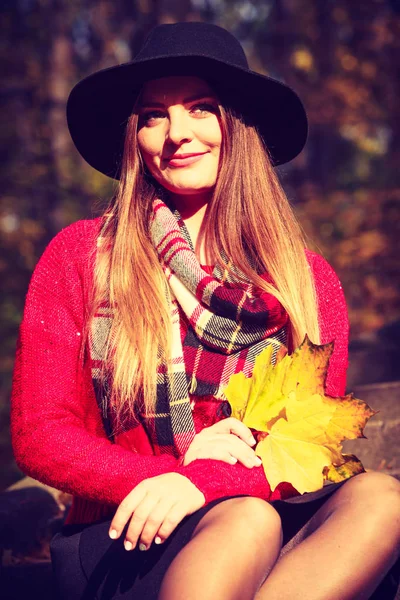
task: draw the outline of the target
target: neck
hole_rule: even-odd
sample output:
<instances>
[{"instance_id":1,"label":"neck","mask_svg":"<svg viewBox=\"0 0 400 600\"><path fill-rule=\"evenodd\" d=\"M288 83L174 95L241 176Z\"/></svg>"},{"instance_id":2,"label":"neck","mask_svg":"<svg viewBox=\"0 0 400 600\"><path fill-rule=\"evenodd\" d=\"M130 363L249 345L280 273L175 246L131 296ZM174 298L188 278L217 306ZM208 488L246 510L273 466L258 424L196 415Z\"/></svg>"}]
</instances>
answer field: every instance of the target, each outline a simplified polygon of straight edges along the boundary
<instances>
[{"instance_id":1,"label":"neck","mask_svg":"<svg viewBox=\"0 0 400 600\"><path fill-rule=\"evenodd\" d=\"M170 198L184 220L189 219L200 213L203 217L210 199L211 195L210 193L203 193L188 195L172 194L171 192Z\"/></svg>"},{"instance_id":2,"label":"neck","mask_svg":"<svg viewBox=\"0 0 400 600\"><path fill-rule=\"evenodd\" d=\"M199 235L208 204L211 194L204 194L185 196L171 194L171 198L175 206L179 212L184 222L192 240L192 242L199 260L205 264L206 260L204 246L204 240L202 239L200 244Z\"/></svg>"}]
</instances>

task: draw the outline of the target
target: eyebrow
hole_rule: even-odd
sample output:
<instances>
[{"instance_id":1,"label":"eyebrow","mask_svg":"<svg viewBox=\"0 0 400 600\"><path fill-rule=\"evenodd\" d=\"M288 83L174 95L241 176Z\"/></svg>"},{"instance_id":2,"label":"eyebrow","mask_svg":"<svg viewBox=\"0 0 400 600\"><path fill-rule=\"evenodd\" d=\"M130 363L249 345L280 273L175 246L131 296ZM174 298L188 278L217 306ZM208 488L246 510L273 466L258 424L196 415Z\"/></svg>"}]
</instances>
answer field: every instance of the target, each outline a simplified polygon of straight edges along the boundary
<instances>
[{"instance_id":1,"label":"eyebrow","mask_svg":"<svg viewBox=\"0 0 400 600\"><path fill-rule=\"evenodd\" d=\"M184 104L192 102L201 99L208 98L212 98L216 99L213 93L197 93L193 95L182 100ZM158 107L162 108L166 105L160 102L154 101L150 98L146 99L140 104L141 108L149 106Z\"/></svg>"}]
</instances>

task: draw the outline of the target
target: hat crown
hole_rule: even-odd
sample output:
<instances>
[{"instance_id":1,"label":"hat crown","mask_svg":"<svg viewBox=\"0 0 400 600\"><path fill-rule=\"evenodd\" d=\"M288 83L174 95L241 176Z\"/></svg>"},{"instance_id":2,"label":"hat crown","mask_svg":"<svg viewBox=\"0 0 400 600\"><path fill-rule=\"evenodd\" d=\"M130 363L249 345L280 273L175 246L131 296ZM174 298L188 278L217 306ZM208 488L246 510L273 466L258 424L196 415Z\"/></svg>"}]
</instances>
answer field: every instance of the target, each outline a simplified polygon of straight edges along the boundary
<instances>
[{"instance_id":1,"label":"hat crown","mask_svg":"<svg viewBox=\"0 0 400 600\"><path fill-rule=\"evenodd\" d=\"M216 25L200 22L186 22L182 23L165 24L155 27L150 33L140 51L135 57L134 62L140 62L165 57L202 56L229 63L248 69L248 64L246 56L240 43L231 33Z\"/></svg>"}]
</instances>

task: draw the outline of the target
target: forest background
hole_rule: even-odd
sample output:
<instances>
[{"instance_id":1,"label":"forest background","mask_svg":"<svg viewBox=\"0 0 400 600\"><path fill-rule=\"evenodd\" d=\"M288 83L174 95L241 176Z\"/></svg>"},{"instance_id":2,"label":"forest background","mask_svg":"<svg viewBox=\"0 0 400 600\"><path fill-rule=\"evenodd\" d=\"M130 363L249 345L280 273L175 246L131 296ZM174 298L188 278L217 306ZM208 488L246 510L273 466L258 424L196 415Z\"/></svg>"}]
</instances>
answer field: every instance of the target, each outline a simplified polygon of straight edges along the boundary
<instances>
[{"instance_id":1,"label":"forest background","mask_svg":"<svg viewBox=\"0 0 400 600\"><path fill-rule=\"evenodd\" d=\"M2 75L0 147L0 236L3 249L0 260L0 272L3 285L0 328L1 339L0 440L1 463L0 490L21 477L12 457L9 433L9 402L16 341L28 284L34 266L50 239L70 222L99 215L113 191L113 182L87 165L74 149L66 126L65 105L70 90L78 80L96 70L131 60L149 31L155 24L189 20L212 22L228 29L240 39L253 69L284 81L297 91L305 104L311 128L306 148L294 161L279 168L282 183L313 246L329 260L341 278L349 307L351 326L350 384L399 379L400 300L398 290L400 275L400 179L400 112L398 67L400 63L400 0L230 0L3 0L0 9L0 66Z\"/></svg>"}]
</instances>

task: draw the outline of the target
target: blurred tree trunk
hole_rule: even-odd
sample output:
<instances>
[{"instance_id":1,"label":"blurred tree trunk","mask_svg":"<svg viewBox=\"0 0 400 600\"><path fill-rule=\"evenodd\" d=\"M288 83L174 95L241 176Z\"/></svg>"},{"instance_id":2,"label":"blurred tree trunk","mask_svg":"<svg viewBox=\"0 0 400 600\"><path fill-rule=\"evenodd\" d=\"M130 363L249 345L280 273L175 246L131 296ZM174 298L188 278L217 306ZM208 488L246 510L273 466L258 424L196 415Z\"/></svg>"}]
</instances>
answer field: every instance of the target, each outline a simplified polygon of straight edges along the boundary
<instances>
[{"instance_id":1,"label":"blurred tree trunk","mask_svg":"<svg viewBox=\"0 0 400 600\"><path fill-rule=\"evenodd\" d=\"M53 7L54 13L52 21L50 55L48 69L48 101L49 105L48 118L51 154L58 185L65 184L73 175L68 167L68 155L71 150L72 142L66 125L65 102L70 90L74 72L72 42L68 29L69 15L67 14L68 4L55 2Z\"/></svg>"}]
</instances>

